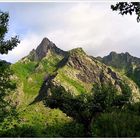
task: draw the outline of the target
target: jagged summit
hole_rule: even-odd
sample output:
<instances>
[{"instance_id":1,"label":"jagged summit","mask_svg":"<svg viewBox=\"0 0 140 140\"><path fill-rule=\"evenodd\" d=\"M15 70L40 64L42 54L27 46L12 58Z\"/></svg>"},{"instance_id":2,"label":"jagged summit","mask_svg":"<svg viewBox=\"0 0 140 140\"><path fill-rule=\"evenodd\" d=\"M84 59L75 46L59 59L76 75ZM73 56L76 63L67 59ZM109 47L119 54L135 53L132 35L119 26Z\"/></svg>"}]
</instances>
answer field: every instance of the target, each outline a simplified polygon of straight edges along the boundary
<instances>
[{"instance_id":1,"label":"jagged summit","mask_svg":"<svg viewBox=\"0 0 140 140\"><path fill-rule=\"evenodd\" d=\"M51 41L47 38L45 37L38 46L36 50L34 49L32 50L28 56L29 59L35 61L39 61L43 58L46 57L49 51L58 55L64 56L68 53L64 51L59 48Z\"/></svg>"},{"instance_id":2,"label":"jagged summit","mask_svg":"<svg viewBox=\"0 0 140 140\"><path fill-rule=\"evenodd\" d=\"M139 64L140 58L138 58L134 57L127 52L123 53L117 53L113 51L114 52L112 52L108 55L104 57L101 59L99 60L103 62L105 63L105 64L117 67L119 64L122 68L125 64L125 66L128 65L128 66L133 63ZM99 59L97 57L98 61ZM117 63L117 66L116 65Z\"/></svg>"},{"instance_id":3,"label":"jagged summit","mask_svg":"<svg viewBox=\"0 0 140 140\"><path fill-rule=\"evenodd\" d=\"M112 51L112 53L111 51L109 55L114 55L118 54L114 51Z\"/></svg>"},{"instance_id":4,"label":"jagged summit","mask_svg":"<svg viewBox=\"0 0 140 140\"><path fill-rule=\"evenodd\" d=\"M56 93L57 94L58 93L53 91L61 91L62 89L66 92L64 93L70 94L74 96L76 96L82 93L84 94L89 93L91 93L94 84L96 83L100 85L104 83L106 84L108 83L112 83L115 87L119 93L123 93L123 89L122 84L125 81L130 87L133 91L132 96L132 100L136 101L139 100L139 91L137 86L132 82L127 79L127 80L114 70L100 62L96 59L93 57L88 56L81 48L78 48L68 51L68 55L58 62L57 68L56 68L55 72L47 77L44 82L37 97L35 98L34 102L37 102L43 100L47 95L51 96L51 95Z\"/></svg>"},{"instance_id":5,"label":"jagged summit","mask_svg":"<svg viewBox=\"0 0 140 140\"><path fill-rule=\"evenodd\" d=\"M129 63L126 63L126 59L118 54L114 52L115 57L106 57L100 58L101 62L97 60L97 58L92 57L88 55L84 52L82 48L76 48L66 52L60 49L51 41L47 38L44 38L39 45L36 50L32 50L29 55L24 59L28 61L22 61L16 64L14 70L17 71L22 69L26 72L21 77L25 77L25 81L24 85L30 89L31 93L35 94L34 99L32 97L32 101L40 101L45 99L47 95L52 95L55 90L59 91L63 90L67 94L71 94L72 96L76 96L81 94L87 94L92 92L93 86L95 84L100 84L106 83L104 84L110 83L115 86L115 87L120 94L123 93L122 88L123 90L122 83L124 82L128 84L132 90L132 96L134 101L139 100L140 96L138 86L134 82L129 79L125 79L128 77L123 77L119 72L106 65L117 67L124 68L130 65ZM28 103L32 103L29 100ZM38 88L36 91L36 86ZM108 62L107 64L104 62ZM136 77L140 77L139 75ZM31 69L30 67L31 64Z\"/></svg>"},{"instance_id":6,"label":"jagged summit","mask_svg":"<svg viewBox=\"0 0 140 140\"><path fill-rule=\"evenodd\" d=\"M110 54L102 58L97 58L97 59L105 64L115 68L115 69L119 69L118 70L123 72L124 74L130 78L140 87L140 58L135 57L128 53L129 52L121 53L116 53L112 52L114 53L111 52Z\"/></svg>"},{"instance_id":7,"label":"jagged summit","mask_svg":"<svg viewBox=\"0 0 140 140\"><path fill-rule=\"evenodd\" d=\"M85 51L80 47L79 48L75 48L69 51L69 53L71 56L75 56L73 55L77 56L82 55L86 55Z\"/></svg>"},{"instance_id":8,"label":"jagged summit","mask_svg":"<svg viewBox=\"0 0 140 140\"><path fill-rule=\"evenodd\" d=\"M112 51L112 53L111 51L109 55L114 56L120 55L121 56L125 56L123 55L127 56L131 56L128 52L122 53L118 53L114 51Z\"/></svg>"},{"instance_id":9,"label":"jagged summit","mask_svg":"<svg viewBox=\"0 0 140 140\"><path fill-rule=\"evenodd\" d=\"M129 52L126 52L118 53L114 51L111 51L108 56L110 55L114 56L112 55L124 55L131 56ZM105 57L106 57L106 56L105 55Z\"/></svg>"},{"instance_id":10,"label":"jagged summit","mask_svg":"<svg viewBox=\"0 0 140 140\"><path fill-rule=\"evenodd\" d=\"M76 67L75 66L79 64L77 63L82 63L81 60L87 56L87 55L84 50L80 47L79 48L75 48L71 50L68 51L66 56L64 57L62 61L60 61L60 63L58 65L59 68L64 66L65 65L71 65L72 67Z\"/></svg>"},{"instance_id":11,"label":"jagged summit","mask_svg":"<svg viewBox=\"0 0 140 140\"><path fill-rule=\"evenodd\" d=\"M35 60L40 60L47 55L49 49L50 50L54 45L48 38L44 38L41 42L37 48L35 52L36 52L36 55Z\"/></svg>"},{"instance_id":12,"label":"jagged summit","mask_svg":"<svg viewBox=\"0 0 140 140\"><path fill-rule=\"evenodd\" d=\"M79 47L77 48L75 48L69 51L70 52L78 52L76 53L81 52L85 53L83 49L84 48Z\"/></svg>"},{"instance_id":13,"label":"jagged summit","mask_svg":"<svg viewBox=\"0 0 140 140\"><path fill-rule=\"evenodd\" d=\"M45 45L50 43L51 41L46 37L44 37L41 43L42 45L45 44Z\"/></svg>"},{"instance_id":14,"label":"jagged summit","mask_svg":"<svg viewBox=\"0 0 140 140\"><path fill-rule=\"evenodd\" d=\"M22 60L26 59L27 58L32 61L39 61L48 55L49 51L50 52L54 54L62 56L64 59L64 57L67 58L71 56L72 58L72 56L76 56L76 57L80 55L86 55L86 54L82 48L81 47L72 49L73 50L68 51L64 51L59 48L51 41L46 37L43 38L43 39L36 49L34 49L30 52L28 56L23 58Z\"/></svg>"}]
</instances>

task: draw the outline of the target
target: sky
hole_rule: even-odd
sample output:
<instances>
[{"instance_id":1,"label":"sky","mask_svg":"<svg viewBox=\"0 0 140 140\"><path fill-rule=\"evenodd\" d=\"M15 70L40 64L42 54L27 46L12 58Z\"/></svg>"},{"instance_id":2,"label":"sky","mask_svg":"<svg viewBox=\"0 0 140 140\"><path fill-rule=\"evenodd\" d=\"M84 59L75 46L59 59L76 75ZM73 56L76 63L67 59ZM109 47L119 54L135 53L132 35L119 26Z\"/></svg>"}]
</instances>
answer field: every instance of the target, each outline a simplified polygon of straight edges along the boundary
<instances>
[{"instance_id":1,"label":"sky","mask_svg":"<svg viewBox=\"0 0 140 140\"><path fill-rule=\"evenodd\" d=\"M60 48L67 51L68 50L79 47L82 47L85 52L90 55L95 56L103 56L108 55L111 51L115 51L119 53L124 52L128 52L134 56L140 57L140 38L140 23L137 23L135 15L129 16L123 16L118 14L118 12L111 10L110 5L116 3L104 2L62 2L30 3L8 3L0 2L0 10L9 12L10 17L9 26L9 31L6 38L13 36L18 35L21 42L16 48L11 51L9 51L8 55L0 55L0 58L9 62L14 63L21 59L23 57L29 54L30 51L38 46L44 37L46 37L53 42Z\"/></svg>"}]
</instances>

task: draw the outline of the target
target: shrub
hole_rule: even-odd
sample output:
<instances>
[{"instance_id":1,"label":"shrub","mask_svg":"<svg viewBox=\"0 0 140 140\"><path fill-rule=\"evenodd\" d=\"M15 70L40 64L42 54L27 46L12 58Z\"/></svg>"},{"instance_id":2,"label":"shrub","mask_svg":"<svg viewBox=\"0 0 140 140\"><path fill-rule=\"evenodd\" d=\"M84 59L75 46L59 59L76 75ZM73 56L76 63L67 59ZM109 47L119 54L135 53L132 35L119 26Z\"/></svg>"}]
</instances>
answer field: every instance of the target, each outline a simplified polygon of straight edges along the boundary
<instances>
[{"instance_id":1,"label":"shrub","mask_svg":"<svg viewBox=\"0 0 140 140\"><path fill-rule=\"evenodd\" d=\"M140 117L137 115L133 115L132 113L126 112L118 112L119 111L115 112L109 113L104 113L97 119L96 120L92 126L92 136L95 137L140 137L140 128L139 130L140 122Z\"/></svg>"}]
</instances>

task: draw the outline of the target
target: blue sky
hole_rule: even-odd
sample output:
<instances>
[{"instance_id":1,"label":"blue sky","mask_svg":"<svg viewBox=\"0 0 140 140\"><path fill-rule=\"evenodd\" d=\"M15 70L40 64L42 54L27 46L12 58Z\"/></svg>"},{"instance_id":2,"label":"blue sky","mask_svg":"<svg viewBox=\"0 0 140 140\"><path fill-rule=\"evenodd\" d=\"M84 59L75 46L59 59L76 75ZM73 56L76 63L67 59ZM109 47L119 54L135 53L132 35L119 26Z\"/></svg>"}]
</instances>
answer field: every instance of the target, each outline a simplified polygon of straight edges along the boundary
<instances>
[{"instance_id":1,"label":"blue sky","mask_svg":"<svg viewBox=\"0 0 140 140\"><path fill-rule=\"evenodd\" d=\"M93 3L85 2L73 2L66 3L62 2L30 3L4 3L0 2L0 9L3 11L8 11L10 16L9 29L8 37L9 36L19 35L21 42L17 47L8 53L8 55L0 55L0 59L4 59L8 61L13 63L17 61L28 54L33 48L36 48L43 38L46 37L52 41L60 48L64 50L69 50L78 47L82 47L89 55L98 56L103 56L108 54L112 51L121 52L125 52L127 51L131 54L135 56L140 57L139 37L140 35L140 23L136 23L136 16L124 16L118 15L118 12L114 12L109 8L112 3L106 2L91 2Z\"/></svg>"}]
</instances>

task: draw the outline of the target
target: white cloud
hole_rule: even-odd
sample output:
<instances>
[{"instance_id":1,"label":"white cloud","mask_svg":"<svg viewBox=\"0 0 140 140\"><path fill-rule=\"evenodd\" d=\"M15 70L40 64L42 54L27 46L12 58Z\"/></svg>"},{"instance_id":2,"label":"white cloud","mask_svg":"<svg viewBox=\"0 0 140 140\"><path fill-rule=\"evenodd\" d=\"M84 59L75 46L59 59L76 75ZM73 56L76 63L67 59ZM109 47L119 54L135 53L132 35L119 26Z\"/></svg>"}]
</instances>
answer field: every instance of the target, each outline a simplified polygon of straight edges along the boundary
<instances>
[{"instance_id":1,"label":"white cloud","mask_svg":"<svg viewBox=\"0 0 140 140\"><path fill-rule=\"evenodd\" d=\"M0 57L0 59L5 59L9 61L14 62L25 56L34 48L36 48L43 38L43 37L47 37L55 43L59 47L65 50L69 50L76 47L82 47L88 54L96 56L99 55L101 56L106 55L111 51L124 52L128 51L133 54L140 57L139 52L140 52L139 43L139 38L140 34L139 29L140 24L136 22L136 16L121 16L116 12L112 12L110 8L111 3L73 3L75 4L67 3L45 3L37 5L35 4L28 5L24 4L23 6L19 4L14 5L15 8L9 6L11 13L12 13L13 23L11 23L15 29L18 34L22 36L21 44L7 55ZM17 21L14 23L14 19Z\"/></svg>"},{"instance_id":2,"label":"white cloud","mask_svg":"<svg viewBox=\"0 0 140 140\"><path fill-rule=\"evenodd\" d=\"M21 40L21 43L11 51L9 51L8 55L0 55L1 60L2 59L5 59L9 62L15 62L25 56L34 48L40 43L40 38L37 36L33 34L28 34L25 39Z\"/></svg>"}]
</instances>

